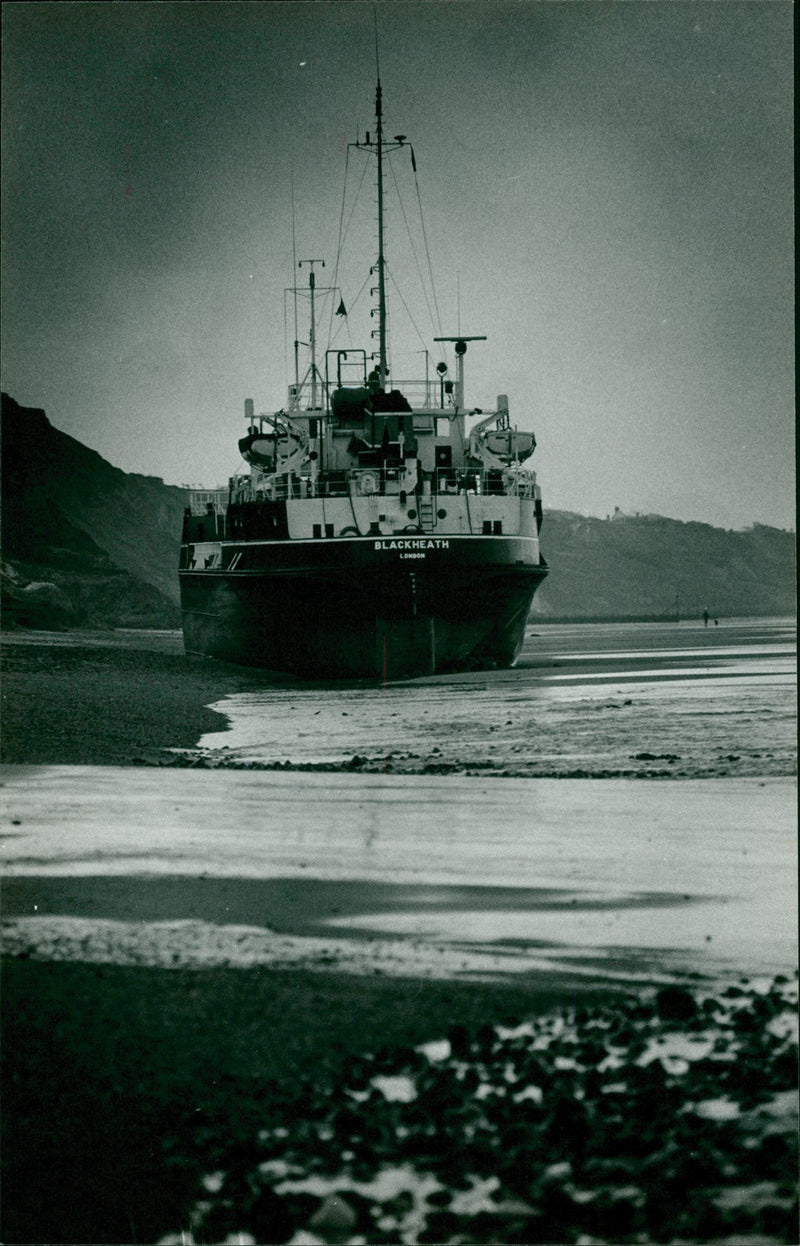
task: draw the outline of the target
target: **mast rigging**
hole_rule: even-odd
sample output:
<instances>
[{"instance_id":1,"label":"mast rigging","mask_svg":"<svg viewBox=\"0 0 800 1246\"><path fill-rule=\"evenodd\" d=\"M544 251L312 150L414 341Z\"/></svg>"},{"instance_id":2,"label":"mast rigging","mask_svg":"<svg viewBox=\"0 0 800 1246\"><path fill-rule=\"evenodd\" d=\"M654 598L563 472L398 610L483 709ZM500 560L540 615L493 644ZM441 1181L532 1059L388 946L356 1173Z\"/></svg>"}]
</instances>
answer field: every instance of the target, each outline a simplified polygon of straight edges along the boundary
<instances>
[{"instance_id":1,"label":"mast rigging","mask_svg":"<svg viewBox=\"0 0 800 1246\"><path fill-rule=\"evenodd\" d=\"M387 335L387 304L384 205L384 176L383 163L385 153L407 145L405 135L396 136L394 142L385 144L383 134L382 93L381 83L378 77L375 98L376 121L375 141L367 131L365 139L347 145L374 153L377 159L378 239L378 258L373 270L377 269L378 316L379 320L378 335L378 371L380 388L384 388L389 373Z\"/></svg>"}]
</instances>

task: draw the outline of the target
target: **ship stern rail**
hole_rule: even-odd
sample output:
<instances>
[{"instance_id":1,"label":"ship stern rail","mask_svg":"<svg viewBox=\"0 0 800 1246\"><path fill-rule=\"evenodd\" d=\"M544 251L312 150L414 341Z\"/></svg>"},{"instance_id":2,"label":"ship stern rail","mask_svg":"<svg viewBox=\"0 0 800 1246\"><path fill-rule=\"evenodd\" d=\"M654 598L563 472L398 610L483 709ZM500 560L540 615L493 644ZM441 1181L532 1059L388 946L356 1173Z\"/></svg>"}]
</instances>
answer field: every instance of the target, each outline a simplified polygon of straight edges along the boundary
<instances>
[{"instance_id":1,"label":"ship stern rail","mask_svg":"<svg viewBox=\"0 0 800 1246\"><path fill-rule=\"evenodd\" d=\"M209 515L225 515L229 502L229 487L211 490L197 489L186 489L185 494L184 513L195 517Z\"/></svg>"},{"instance_id":2,"label":"ship stern rail","mask_svg":"<svg viewBox=\"0 0 800 1246\"><path fill-rule=\"evenodd\" d=\"M231 479L230 493L232 501L277 501L324 497L333 498L346 498L354 492L378 497L395 495L401 492L407 478L405 466L344 469L340 471L321 472L313 476L301 476L294 473L282 473L257 475L241 473ZM464 495L517 497L535 499L540 496L534 471L511 465L505 468L476 469L448 467L420 475L416 489L407 491L422 496ZM206 514L206 507L201 507L192 514ZM216 513L223 513L227 505Z\"/></svg>"}]
</instances>

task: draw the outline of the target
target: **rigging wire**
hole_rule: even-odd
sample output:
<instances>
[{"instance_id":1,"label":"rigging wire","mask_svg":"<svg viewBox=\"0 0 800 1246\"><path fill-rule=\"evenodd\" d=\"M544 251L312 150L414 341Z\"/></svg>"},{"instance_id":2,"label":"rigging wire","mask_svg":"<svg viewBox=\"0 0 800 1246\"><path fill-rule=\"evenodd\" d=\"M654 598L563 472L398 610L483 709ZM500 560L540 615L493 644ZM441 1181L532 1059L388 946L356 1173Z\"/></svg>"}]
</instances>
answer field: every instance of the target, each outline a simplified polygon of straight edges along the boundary
<instances>
[{"instance_id":1,"label":"rigging wire","mask_svg":"<svg viewBox=\"0 0 800 1246\"><path fill-rule=\"evenodd\" d=\"M285 376L290 376L288 361L288 320L287 297L287 291L284 292L283 307L284 353L284 370Z\"/></svg>"},{"instance_id":2,"label":"rigging wire","mask_svg":"<svg viewBox=\"0 0 800 1246\"><path fill-rule=\"evenodd\" d=\"M346 150L346 155L342 201L340 214L336 257L333 278L333 284L335 288L338 283L338 276L339 264L343 240L342 233L345 204L347 181L347 172L349 161L349 154L350 148L348 143ZM328 332L328 348L330 348L334 311L332 306Z\"/></svg>"},{"instance_id":3,"label":"rigging wire","mask_svg":"<svg viewBox=\"0 0 800 1246\"><path fill-rule=\"evenodd\" d=\"M341 256L352 222L355 210L366 176L368 165L364 163L361 176L350 210L347 222L342 233L342 220L344 216L347 188L347 170L349 159L349 151L350 145L348 145L340 220L339 235L333 281L334 286L338 286L338 274ZM338 330L334 338L331 337L335 312L332 307L328 333L328 349L331 347L340 330ZM355 304L351 304L351 310Z\"/></svg>"},{"instance_id":4,"label":"rigging wire","mask_svg":"<svg viewBox=\"0 0 800 1246\"><path fill-rule=\"evenodd\" d=\"M292 247L293 265L292 286L296 284L297 276L296 226L294 183L293 166L290 170L291 201L292 211ZM294 304L294 342L298 341L298 314L297 299L295 295ZM295 347L295 384L299 382L297 358L297 352Z\"/></svg>"},{"instance_id":5,"label":"rigging wire","mask_svg":"<svg viewBox=\"0 0 800 1246\"><path fill-rule=\"evenodd\" d=\"M412 254L430 319L432 324L434 338L437 334L437 327L420 264L403 201L391 157L388 162L391 172L401 212L407 231Z\"/></svg>"},{"instance_id":6,"label":"rigging wire","mask_svg":"<svg viewBox=\"0 0 800 1246\"><path fill-rule=\"evenodd\" d=\"M434 280L426 229L425 226L418 176L416 166L416 162L414 159L413 164L413 170L418 203L422 233L428 265L429 274L433 299L436 312L436 323L438 327L438 336L442 336L441 319L436 292L436 288Z\"/></svg>"},{"instance_id":7,"label":"rigging wire","mask_svg":"<svg viewBox=\"0 0 800 1246\"><path fill-rule=\"evenodd\" d=\"M370 274L368 274L350 306L351 311L357 306L358 302L366 287L370 279ZM347 321L347 317L344 317L344 323L338 326L334 335L329 341L329 349L331 349L335 343L344 326ZM349 333L349 323L348 325L348 335Z\"/></svg>"},{"instance_id":8,"label":"rigging wire","mask_svg":"<svg viewBox=\"0 0 800 1246\"><path fill-rule=\"evenodd\" d=\"M389 272L389 276L393 286L396 291L412 325L417 334L424 349L427 349L427 343L414 319L391 271L387 268Z\"/></svg>"},{"instance_id":9,"label":"rigging wire","mask_svg":"<svg viewBox=\"0 0 800 1246\"><path fill-rule=\"evenodd\" d=\"M346 240L355 210L356 205L364 183L368 166L365 162L362 172L361 178L353 201L342 241L342 246Z\"/></svg>"},{"instance_id":10,"label":"rigging wire","mask_svg":"<svg viewBox=\"0 0 800 1246\"><path fill-rule=\"evenodd\" d=\"M388 161L409 240L426 307L434 332L434 337L442 337L441 320L425 224L414 150L410 147L411 157L421 229L424 245L433 305L432 309L427 288L392 161ZM366 175L367 165L365 161L360 181L353 199L346 225L344 219L347 196L347 184L350 143L347 151L337 247L333 281L334 289L338 287L338 275L343 248ZM427 351L427 343L406 302L393 274L389 272L392 284L423 347ZM376 76L380 93L380 71L377 2L373 0L373 10ZM338 326L333 333L334 303L332 299L328 333L328 349L332 348L341 333L343 325ZM369 280L369 274L351 305L351 310L356 306ZM350 329L347 313L342 320L347 329L350 340ZM440 359L444 360L444 345L438 342ZM388 271L388 264L384 261L384 267Z\"/></svg>"}]
</instances>

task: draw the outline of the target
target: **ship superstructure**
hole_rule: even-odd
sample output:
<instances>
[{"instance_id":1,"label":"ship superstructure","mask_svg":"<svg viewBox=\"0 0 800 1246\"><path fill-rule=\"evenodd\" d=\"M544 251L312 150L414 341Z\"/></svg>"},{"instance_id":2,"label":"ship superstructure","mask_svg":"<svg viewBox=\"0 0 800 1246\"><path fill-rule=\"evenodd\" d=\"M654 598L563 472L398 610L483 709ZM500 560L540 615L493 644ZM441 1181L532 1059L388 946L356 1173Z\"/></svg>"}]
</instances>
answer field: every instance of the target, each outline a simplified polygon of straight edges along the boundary
<instances>
[{"instance_id":1,"label":"ship superstructure","mask_svg":"<svg viewBox=\"0 0 800 1246\"><path fill-rule=\"evenodd\" d=\"M527 462L535 448L534 434L518 429L502 393L489 413L465 405L465 358L470 343L485 338L460 334L435 339L455 350L456 376L441 361L434 377L389 381L383 224L383 138L380 84L376 95L376 136L356 145L377 155L378 184L377 350L329 349L317 360L314 261L299 261L309 266L310 364L302 380L297 369L283 410L257 414L252 398L245 400L246 432L238 444L247 468L231 479L227 498L218 493L194 500L185 513L180 572L186 650L314 678L403 678L449 670L511 665L520 650L533 594L548 570L540 551L541 493Z\"/></svg>"}]
</instances>

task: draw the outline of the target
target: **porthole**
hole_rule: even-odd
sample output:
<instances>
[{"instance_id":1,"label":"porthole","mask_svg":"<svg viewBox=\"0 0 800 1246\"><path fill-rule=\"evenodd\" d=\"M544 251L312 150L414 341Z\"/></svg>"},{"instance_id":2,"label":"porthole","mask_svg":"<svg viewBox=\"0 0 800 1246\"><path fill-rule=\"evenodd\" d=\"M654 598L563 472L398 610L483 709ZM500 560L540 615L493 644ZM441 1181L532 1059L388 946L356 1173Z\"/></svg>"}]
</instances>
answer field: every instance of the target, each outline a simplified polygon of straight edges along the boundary
<instances>
[{"instance_id":1,"label":"porthole","mask_svg":"<svg viewBox=\"0 0 800 1246\"><path fill-rule=\"evenodd\" d=\"M444 509L440 509L436 512L439 519L444 519L447 515L447 511Z\"/></svg>"},{"instance_id":2,"label":"porthole","mask_svg":"<svg viewBox=\"0 0 800 1246\"><path fill-rule=\"evenodd\" d=\"M413 520L417 518L417 513L415 509L409 509L407 513L408 517Z\"/></svg>"}]
</instances>

